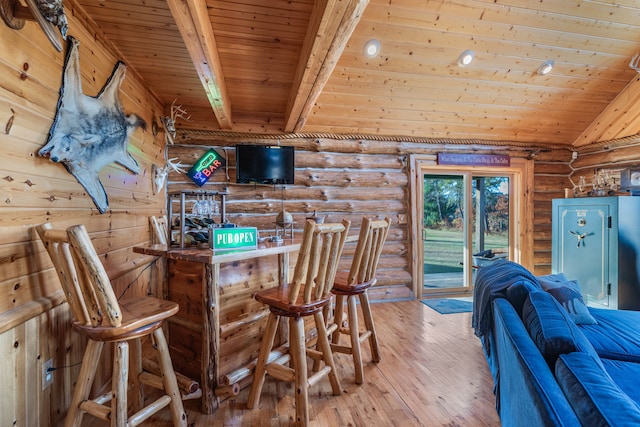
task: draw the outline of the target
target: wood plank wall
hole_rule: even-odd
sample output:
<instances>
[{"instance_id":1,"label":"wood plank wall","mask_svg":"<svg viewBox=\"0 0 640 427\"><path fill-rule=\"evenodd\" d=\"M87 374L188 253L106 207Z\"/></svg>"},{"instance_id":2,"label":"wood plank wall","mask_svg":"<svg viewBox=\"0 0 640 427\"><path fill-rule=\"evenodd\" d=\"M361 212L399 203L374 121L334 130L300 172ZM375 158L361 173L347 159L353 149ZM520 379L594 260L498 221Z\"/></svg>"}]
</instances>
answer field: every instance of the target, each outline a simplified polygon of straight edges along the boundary
<instances>
[{"instance_id":1,"label":"wood plank wall","mask_svg":"<svg viewBox=\"0 0 640 427\"><path fill-rule=\"evenodd\" d=\"M99 174L108 194L111 210L101 216L85 191L62 165L38 156L37 152L45 143L57 106L65 52L56 52L35 22L27 22L23 30L15 31L0 23L0 172L0 337L0 426L56 425L65 415L85 345L70 328L70 316L55 272L32 226L48 221L60 229L80 222L86 225L113 282L117 295L154 292L148 280L151 269L146 268L152 260L133 253L132 246L149 242L148 216L163 213L166 204L164 193L153 195L150 176L152 163L162 164L164 156L164 135L137 129L131 139L130 151L141 166L141 173L135 176L117 165L106 166ZM87 95L95 96L106 81L119 57L102 38L100 31L83 14L73 1L65 1L70 34L80 41L80 62L83 89ZM120 92L125 112L138 114L150 125L164 108L146 89L130 68ZM41 385L42 363L51 358L55 367L53 384L43 391ZM111 372L98 373L98 384L104 384Z\"/></svg>"}]
</instances>

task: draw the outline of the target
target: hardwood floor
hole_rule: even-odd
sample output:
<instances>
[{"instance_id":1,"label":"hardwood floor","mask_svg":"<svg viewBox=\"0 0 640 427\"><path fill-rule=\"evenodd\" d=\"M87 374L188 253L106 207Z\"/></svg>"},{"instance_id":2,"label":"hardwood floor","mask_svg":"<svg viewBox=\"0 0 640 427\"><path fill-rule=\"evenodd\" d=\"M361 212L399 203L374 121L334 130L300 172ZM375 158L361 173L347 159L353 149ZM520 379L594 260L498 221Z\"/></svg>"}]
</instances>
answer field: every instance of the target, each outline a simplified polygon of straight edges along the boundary
<instances>
[{"instance_id":1,"label":"hardwood floor","mask_svg":"<svg viewBox=\"0 0 640 427\"><path fill-rule=\"evenodd\" d=\"M359 386L354 383L354 372L351 357L343 354L335 354L343 391L342 395L333 397L328 379L310 388L311 426L465 426L500 426L496 412L491 377L480 344L471 327L471 313L441 315L418 301L372 303L372 307L381 346L382 360L377 364L371 363L368 346L362 347L365 364L365 383ZM260 409L246 410L248 386L236 398L225 401L215 414L205 415L199 412L199 401L185 401L190 426L291 426L295 415L292 385L267 378L261 398ZM169 411L165 409L144 425L162 427L171 425Z\"/></svg>"}]
</instances>

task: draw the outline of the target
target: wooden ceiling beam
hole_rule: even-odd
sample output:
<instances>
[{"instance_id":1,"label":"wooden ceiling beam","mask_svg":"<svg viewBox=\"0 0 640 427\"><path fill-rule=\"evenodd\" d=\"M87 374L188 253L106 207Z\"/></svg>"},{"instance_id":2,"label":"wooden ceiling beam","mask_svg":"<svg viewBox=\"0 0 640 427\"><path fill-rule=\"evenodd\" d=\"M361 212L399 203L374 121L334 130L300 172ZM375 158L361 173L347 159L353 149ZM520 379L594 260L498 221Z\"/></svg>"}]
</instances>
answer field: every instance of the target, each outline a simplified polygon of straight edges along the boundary
<instances>
[{"instance_id":1,"label":"wooden ceiling beam","mask_svg":"<svg viewBox=\"0 0 640 427\"><path fill-rule=\"evenodd\" d=\"M232 129L231 105L219 58L218 51L206 5L205 0L168 0L167 2L195 67L215 116L221 129Z\"/></svg>"},{"instance_id":2,"label":"wooden ceiling beam","mask_svg":"<svg viewBox=\"0 0 640 427\"><path fill-rule=\"evenodd\" d=\"M315 3L292 86L285 114L285 132L299 132L303 127L316 101L332 73L349 39L370 0L352 0L345 2L334 0L323 0Z\"/></svg>"}]
</instances>

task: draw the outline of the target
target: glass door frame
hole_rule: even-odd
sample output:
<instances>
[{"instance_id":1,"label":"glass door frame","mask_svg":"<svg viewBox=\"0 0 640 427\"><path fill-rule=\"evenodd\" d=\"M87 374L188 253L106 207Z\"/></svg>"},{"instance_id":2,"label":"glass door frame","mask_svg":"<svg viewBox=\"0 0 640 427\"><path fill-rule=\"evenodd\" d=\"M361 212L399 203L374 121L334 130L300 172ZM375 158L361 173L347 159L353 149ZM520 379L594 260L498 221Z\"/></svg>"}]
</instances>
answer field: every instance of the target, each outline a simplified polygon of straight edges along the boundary
<instances>
[{"instance_id":1,"label":"glass door frame","mask_svg":"<svg viewBox=\"0 0 640 427\"><path fill-rule=\"evenodd\" d=\"M424 202L423 198L424 186L424 175L453 175L504 176L509 177L509 225L509 259L519 263L528 268L532 268L533 260L533 161L521 158L511 158L509 167L458 166L438 165L434 155L410 155L410 175L411 205L410 214L413 292L417 299L422 297L424 289L424 250L422 238ZM465 223L466 229L464 253L465 260L463 272L468 283L472 283L471 278L472 253L470 249L473 215L465 215ZM472 179L464 178L465 194L472 194ZM471 292L474 288L470 287L445 289L441 292L464 291ZM464 208L466 212L471 212L471 197L465 197Z\"/></svg>"}]
</instances>

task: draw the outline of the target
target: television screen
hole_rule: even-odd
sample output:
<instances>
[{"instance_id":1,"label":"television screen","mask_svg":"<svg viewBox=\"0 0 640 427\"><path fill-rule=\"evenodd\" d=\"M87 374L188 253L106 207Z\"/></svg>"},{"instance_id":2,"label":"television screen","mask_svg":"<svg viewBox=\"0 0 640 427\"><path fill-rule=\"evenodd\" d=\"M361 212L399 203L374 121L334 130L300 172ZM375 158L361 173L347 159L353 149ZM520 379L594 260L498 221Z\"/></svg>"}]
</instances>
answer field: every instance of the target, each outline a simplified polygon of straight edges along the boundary
<instances>
[{"instance_id":1,"label":"television screen","mask_svg":"<svg viewBox=\"0 0 640 427\"><path fill-rule=\"evenodd\" d=\"M205 184L217 169L225 165L225 159L213 149L210 149L198 160L188 172L187 175L194 183L201 187Z\"/></svg>"},{"instance_id":2,"label":"television screen","mask_svg":"<svg viewBox=\"0 0 640 427\"><path fill-rule=\"evenodd\" d=\"M241 145L236 145L236 183L287 184L294 184L294 155L295 151L293 147L277 146Z\"/></svg>"}]
</instances>

